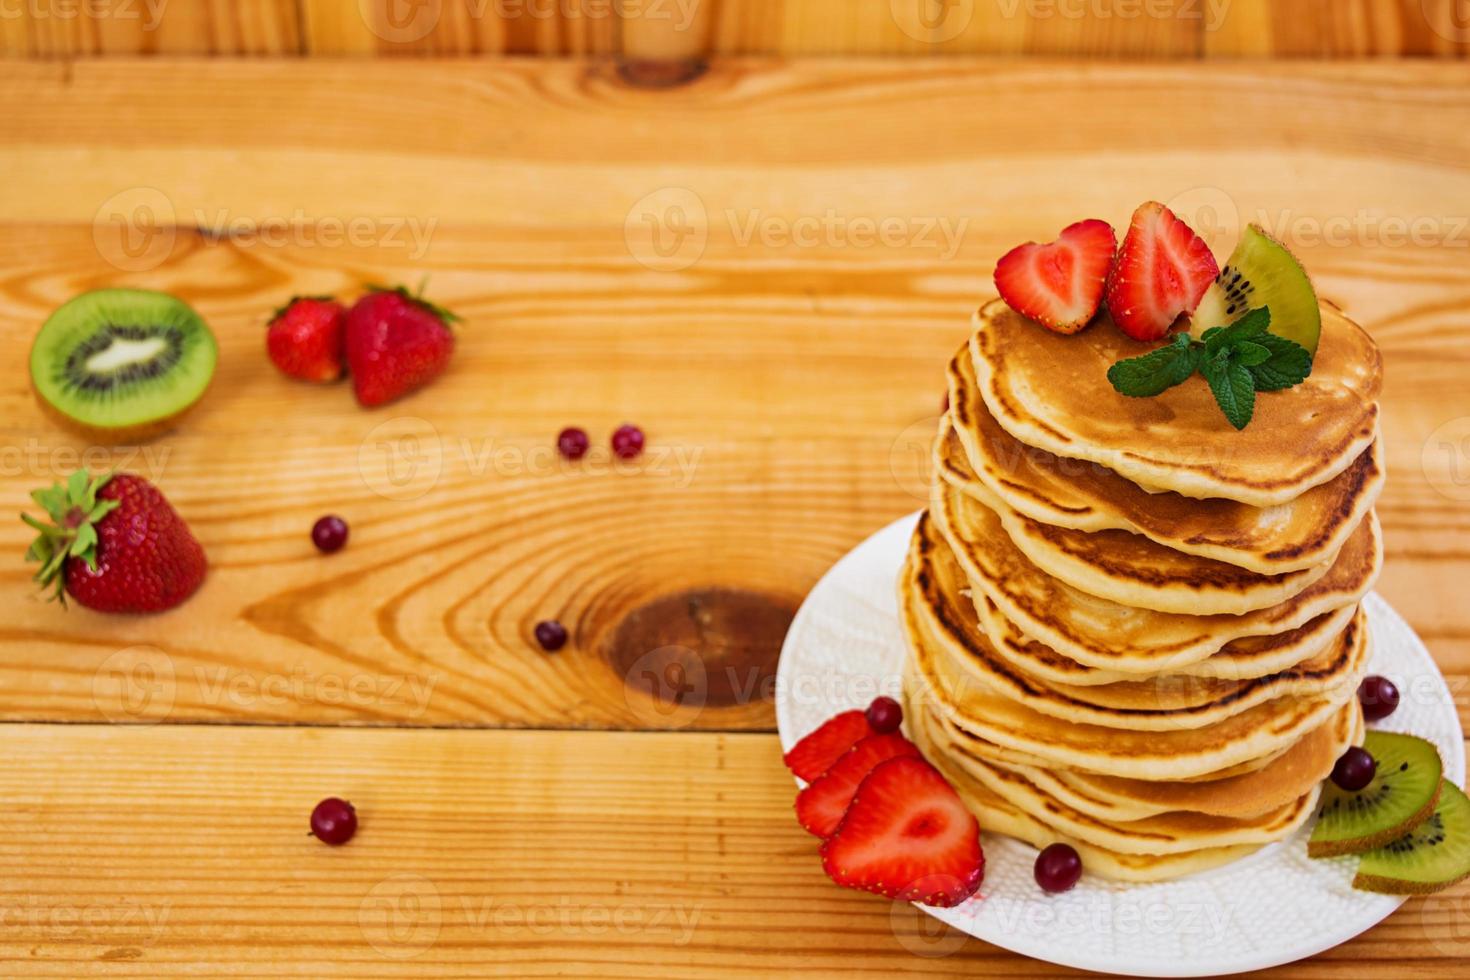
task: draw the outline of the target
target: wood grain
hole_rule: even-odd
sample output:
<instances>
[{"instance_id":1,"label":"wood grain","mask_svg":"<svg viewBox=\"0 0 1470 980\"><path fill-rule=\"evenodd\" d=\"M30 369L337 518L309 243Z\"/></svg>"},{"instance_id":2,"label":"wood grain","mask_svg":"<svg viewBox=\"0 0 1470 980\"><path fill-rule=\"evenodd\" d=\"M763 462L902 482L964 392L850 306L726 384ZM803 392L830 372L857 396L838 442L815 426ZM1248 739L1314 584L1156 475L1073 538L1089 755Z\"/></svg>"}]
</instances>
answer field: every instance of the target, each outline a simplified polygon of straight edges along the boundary
<instances>
[{"instance_id":1,"label":"wood grain","mask_svg":"<svg viewBox=\"0 0 1470 980\"><path fill-rule=\"evenodd\" d=\"M936 414L941 371L1005 248L1087 213L1122 223L1137 201L1156 195L1178 206L1225 254L1241 221L1263 219L1297 247L1324 295L1371 327L1386 352L1385 430L1393 476L1381 506L1390 556L1380 589L1416 626L1449 672L1470 674L1470 639L1458 610L1470 559L1467 359L1470 168L1470 93L1460 66L1177 66L1152 70L1066 64L733 62L679 88L646 92L593 65L392 63L367 80L348 64L12 64L0 70L15 110L1 139L17 176L0 186L0 343L20 352L49 311L78 290L112 283L165 287L195 302L219 335L224 356L213 390L180 432L128 455L86 458L153 475L195 527L214 563L204 592L173 615L120 622L39 602L18 560L0 575L12 611L0 633L0 718L698 728L770 727L769 672L782 621L826 567L869 532L922 504L925 482L913 468ZM261 355L262 319L291 293L352 292L364 281L418 281L427 273L432 293L468 318L453 371L431 390L387 410L362 412L345 389L302 386L279 377ZM64 474L88 447L42 420L20 373L0 385L0 500L17 512L33 486ZM599 447L624 419L644 425L653 449L637 467L559 466L550 446L563 425L586 425ZM306 530L321 513L341 512L354 526L351 547L327 560L311 550ZM548 657L530 638L540 618L566 621L574 642ZM1172 135L1122 137L1115 123L1144 106ZM703 656L701 682L686 688L682 648ZM20 555L25 529L0 524L0 549ZM683 246L660 256L646 220ZM1314 124L1328 105L1343 121L1328 130ZM645 695L652 676L679 705ZM664 620L628 628L653 603Z\"/></svg>"},{"instance_id":2,"label":"wood grain","mask_svg":"<svg viewBox=\"0 0 1470 980\"><path fill-rule=\"evenodd\" d=\"M9 977L352 977L356 980L435 976L763 977L768 976L1052 976L1073 974L957 934L905 906L833 887L820 870L815 843L790 817L794 788L770 735L523 733L298 729L9 725L0 775L0 850L6 869L0 880L0 972ZM1433 898L1413 900L1368 934L1310 961L1271 972L1278 977L1329 978L1351 968L1357 975L1461 977L1470 936L1470 885ZM357 806L361 831L347 846L330 849L305 834L310 808L325 795L342 795Z\"/></svg>"},{"instance_id":3,"label":"wood grain","mask_svg":"<svg viewBox=\"0 0 1470 980\"><path fill-rule=\"evenodd\" d=\"M1453 0L748 0L348 0L88 0L30 0L13 5L0 20L0 55L46 58L136 54L265 55L275 56L618 55L630 58L688 58L711 54L800 55L1043 54L1101 58L1294 57L1466 57L1470 32Z\"/></svg>"}]
</instances>

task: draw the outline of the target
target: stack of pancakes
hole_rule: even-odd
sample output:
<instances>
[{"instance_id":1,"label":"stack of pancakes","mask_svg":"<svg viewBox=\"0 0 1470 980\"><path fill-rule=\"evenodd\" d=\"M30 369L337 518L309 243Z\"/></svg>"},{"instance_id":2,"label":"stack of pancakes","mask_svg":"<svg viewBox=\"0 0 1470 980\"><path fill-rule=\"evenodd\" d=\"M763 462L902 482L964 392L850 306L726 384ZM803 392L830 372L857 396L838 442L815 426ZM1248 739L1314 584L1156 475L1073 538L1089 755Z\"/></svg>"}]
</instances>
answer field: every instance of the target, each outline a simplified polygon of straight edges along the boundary
<instances>
[{"instance_id":1,"label":"stack of pancakes","mask_svg":"<svg viewBox=\"0 0 1470 980\"><path fill-rule=\"evenodd\" d=\"M1326 308L1312 375L1296 388L1258 396L1254 420L1243 432L1231 428L1200 377L1151 398L1124 398L1105 379L1108 366L1143 349L1104 321L1072 337L1051 333L996 300L976 313L974 335L949 366L950 406L936 441L932 503L916 528L900 582L900 609L909 647L905 683L910 733L929 759L948 776L987 829L1040 845L1071 843L1091 872L1128 881L1162 880L1223 864L1289 834L1311 816L1322 780L1347 746L1361 741L1363 724L1355 693L1368 659L1368 630L1359 603L1374 582L1383 559L1380 529L1372 510L1385 473L1377 432L1381 359L1369 336L1339 313Z\"/></svg>"}]
</instances>

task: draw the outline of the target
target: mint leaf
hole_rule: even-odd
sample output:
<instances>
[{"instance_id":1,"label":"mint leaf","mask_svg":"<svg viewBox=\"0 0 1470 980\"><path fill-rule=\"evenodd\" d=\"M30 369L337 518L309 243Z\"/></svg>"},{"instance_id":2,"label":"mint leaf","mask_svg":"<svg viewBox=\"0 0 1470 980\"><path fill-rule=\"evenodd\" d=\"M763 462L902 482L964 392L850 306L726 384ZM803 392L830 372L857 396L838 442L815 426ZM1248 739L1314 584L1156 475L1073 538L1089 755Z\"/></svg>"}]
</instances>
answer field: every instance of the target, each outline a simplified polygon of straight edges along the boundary
<instances>
[{"instance_id":1,"label":"mint leaf","mask_svg":"<svg viewBox=\"0 0 1470 980\"><path fill-rule=\"evenodd\" d=\"M1271 334L1265 334L1251 342L1266 348L1270 353L1270 358L1258 364L1248 365L1258 391L1275 391L1292 387L1309 377L1313 364L1313 355L1300 345L1286 338Z\"/></svg>"},{"instance_id":2,"label":"mint leaf","mask_svg":"<svg viewBox=\"0 0 1470 980\"><path fill-rule=\"evenodd\" d=\"M1223 349L1231 348L1242 342L1252 340L1266 333L1271 321L1269 309L1264 306L1250 311L1238 320L1226 327L1212 328L1205 333L1204 338L1206 353L1213 355Z\"/></svg>"},{"instance_id":3,"label":"mint leaf","mask_svg":"<svg viewBox=\"0 0 1470 980\"><path fill-rule=\"evenodd\" d=\"M1232 426L1238 430L1245 428L1253 416L1255 396L1255 382L1250 369L1232 359L1227 351L1218 356L1202 358L1199 367L1201 373L1209 385L1219 406Z\"/></svg>"},{"instance_id":4,"label":"mint leaf","mask_svg":"<svg viewBox=\"0 0 1470 980\"><path fill-rule=\"evenodd\" d=\"M1187 334L1177 334L1169 344L1146 354L1117 362L1109 370L1107 376L1113 387L1123 395L1131 397L1152 397L1187 380L1196 371L1200 351L1192 345Z\"/></svg>"},{"instance_id":5,"label":"mint leaf","mask_svg":"<svg viewBox=\"0 0 1470 980\"><path fill-rule=\"evenodd\" d=\"M1259 365L1269 360L1272 355L1271 350L1261 344L1251 341L1242 341L1232 348L1232 359L1247 367Z\"/></svg>"}]
</instances>

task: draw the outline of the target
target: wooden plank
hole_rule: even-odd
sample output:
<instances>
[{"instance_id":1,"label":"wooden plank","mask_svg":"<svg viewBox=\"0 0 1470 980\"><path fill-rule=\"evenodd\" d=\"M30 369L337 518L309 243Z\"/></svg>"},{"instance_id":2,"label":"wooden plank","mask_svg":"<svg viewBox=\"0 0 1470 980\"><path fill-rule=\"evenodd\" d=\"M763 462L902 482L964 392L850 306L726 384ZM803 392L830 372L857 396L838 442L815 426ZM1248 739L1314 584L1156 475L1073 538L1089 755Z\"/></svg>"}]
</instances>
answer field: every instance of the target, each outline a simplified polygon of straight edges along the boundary
<instances>
[{"instance_id":1,"label":"wooden plank","mask_svg":"<svg viewBox=\"0 0 1470 980\"><path fill-rule=\"evenodd\" d=\"M95 0L86 4L38 0L0 18L0 54L24 58L139 54L385 56L620 54L632 58L684 58L711 54L805 55L862 54L1043 54L1111 58L1434 56L1463 58L1470 49L1470 28L1457 18L1457 0L934 0L452 0L338 2L329 0Z\"/></svg>"},{"instance_id":2,"label":"wooden plank","mask_svg":"<svg viewBox=\"0 0 1470 980\"><path fill-rule=\"evenodd\" d=\"M0 879L0 970L6 977L399 977L489 975L646 977L811 975L1054 976L1058 968L1010 955L927 920L908 907L835 887L822 875L814 844L790 815L794 790L772 735L528 733L368 730L8 725L0 775L0 850L6 869ZM1393 976L1463 976L1467 885L1439 897L1414 900L1369 933L1316 959L1273 972L1276 977L1328 978L1350 967ZM341 795L356 804L362 828L349 845L330 849L305 834L310 807L325 795Z\"/></svg>"},{"instance_id":3,"label":"wooden plank","mask_svg":"<svg viewBox=\"0 0 1470 980\"><path fill-rule=\"evenodd\" d=\"M77 0L35 0L10 6L0 17L0 56L54 58L125 55L188 54L226 56L251 55L291 56L301 52L297 0Z\"/></svg>"},{"instance_id":4,"label":"wooden plank","mask_svg":"<svg viewBox=\"0 0 1470 980\"><path fill-rule=\"evenodd\" d=\"M1470 566L1466 364L1470 177L1470 92L1462 66L1175 66L1155 69L1069 64L806 62L785 65L721 60L693 84L649 93L588 64L385 63L368 78L353 64L117 63L0 66L12 113L0 142L15 168L0 190L1 340L21 351L50 309L85 287L136 283L174 290L197 304L220 335L224 357L213 391L178 434L111 461L155 476L197 529L215 563L211 580L192 603L166 618L115 620L36 601L19 560L0 571L12 610L0 637L0 716L15 719L149 719L603 727L769 728L765 688L783 619L830 563L873 530L924 501L914 459L934 421L942 360L963 337L997 256L1013 244L1092 212L1119 222L1146 196L1169 199L1225 253L1242 221L1262 220L1298 248L1323 293L1372 328L1387 354L1386 430L1393 476L1382 505L1391 556L1381 586L1451 671L1470 672L1470 638L1457 611ZM346 391L288 384L260 354L263 317L292 292L354 291L363 281L417 281L427 272L433 293L469 318L453 371L430 391L389 410L361 412ZM86 446L42 420L20 375L0 385L0 498L18 512L29 489L77 465ZM558 467L549 447L562 425L584 424L598 443L628 418L647 427L653 449L635 473ZM667 664L643 656L666 647L697 649L707 658L702 710L673 710L642 690ZM305 530L329 510L353 522L350 549L327 560L310 549ZM533 647L531 628L549 616L573 626L573 644L550 658ZM700 232L663 257L648 227L671 233L676 208ZM389 465L417 458L425 467L402 488L388 481ZM19 556L25 528L0 524L0 551ZM1169 124L1134 133L1117 125L1140 114ZM871 240L879 221L897 222L894 241ZM1315 125L1330 105L1340 122Z\"/></svg>"}]
</instances>

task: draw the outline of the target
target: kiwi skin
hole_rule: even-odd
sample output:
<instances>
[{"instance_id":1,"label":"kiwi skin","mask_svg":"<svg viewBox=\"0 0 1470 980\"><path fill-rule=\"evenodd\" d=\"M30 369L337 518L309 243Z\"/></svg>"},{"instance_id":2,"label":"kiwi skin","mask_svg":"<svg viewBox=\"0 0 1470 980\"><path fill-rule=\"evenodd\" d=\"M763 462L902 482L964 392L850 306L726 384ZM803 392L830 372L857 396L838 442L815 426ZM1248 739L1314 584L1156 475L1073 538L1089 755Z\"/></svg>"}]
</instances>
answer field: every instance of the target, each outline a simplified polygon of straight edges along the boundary
<instances>
[{"instance_id":1,"label":"kiwi skin","mask_svg":"<svg viewBox=\"0 0 1470 980\"><path fill-rule=\"evenodd\" d=\"M1382 894L1399 895L1426 895L1448 889L1470 877L1470 868L1452 878L1427 881L1418 881L1407 878L1398 878L1367 873L1359 869L1351 885L1356 889ZM1450 793L1460 796L1463 805L1463 794L1457 787L1450 786ZM1440 796L1444 796L1443 788L1446 784L1442 780Z\"/></svg>"},{"instance_id":2,"label":"kiwi skin","mask_svg":"<svg viewBox=\"0 0 1470 980\"><path fill-rule=\"evenodd\" d=\"M1426 804L1418 811L1402 823L1363 837L1334 841L1308 841L1308 857L1321 858L1357 854L1383 846L1397 839L1429 818L1438 804L1443 785L1442 781Z\"/></svg>"},{"instance_id":3,"label":"kiwi skin","mask_svg":"<svg viewBox=\"0 0 1470 980\"><path fill-rule=\"evenodd\" d=\"M66 414L43 397L33 382L29 385L33 395L44 415L61 426L96 443L115 445L133 444L150 440L171 430L197 405L212 383L212 379L197 400L172 415L153 420L147 423L128 427L100 427L89 425Z\"/></svg>"},{"instance_id":4,"label":"kiwi skin","mask_svg":"<svg viewBox=\"0 0 1470 980\"><path fill-rule=\"evenodd\" d=\"M1429 818L1438 806L1443 789L1443 764L1438 752L1431 743L1415 736L1392 733L1369 732L1364 741L1364 748L1371 752L1382 766L1404 749L1394 750L1393 746L1396 742L1416 746L1415 751L1427 754L1422 761L1426 763L1431 759L1436 768L1433 777L1432 791L1424 804L1402 820L1389 826L1357 836L1338 839L1317 839L1315 830L1308 842L1308 857L1321 858L1363 853L1393 842ZM1337 790L1329 784L1324 791L1324 798Z\"/></svg>"}]
</instances>

